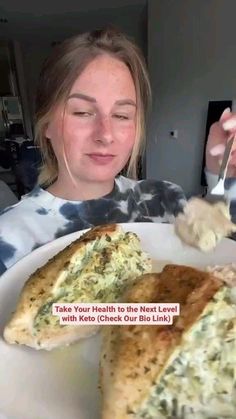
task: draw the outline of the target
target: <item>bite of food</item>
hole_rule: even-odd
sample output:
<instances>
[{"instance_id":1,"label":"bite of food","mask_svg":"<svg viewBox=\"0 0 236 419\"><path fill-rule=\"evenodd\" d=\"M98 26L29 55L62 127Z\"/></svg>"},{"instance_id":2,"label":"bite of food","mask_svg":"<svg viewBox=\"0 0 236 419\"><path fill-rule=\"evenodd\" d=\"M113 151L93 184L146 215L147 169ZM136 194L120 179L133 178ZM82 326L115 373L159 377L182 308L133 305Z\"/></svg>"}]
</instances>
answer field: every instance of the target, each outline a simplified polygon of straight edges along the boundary
<instances>
[{"instance_id":1,"label":"bite of food","mask_svg":"<svg viewBox=\"0 0 236 419\"><path fill-rule=\"evenodd\" d=\"M219 202L212 204L200 198L192 198L187 203L184 208L183 212L178 215L175 221L175 229L176 233L184 243L197 248L205 252L209 251L215 248L217 244L222 238L230 236L232 233L236 232L236 225L231 221L228 204L223 202Z\"/></svg>"}]
</instances>

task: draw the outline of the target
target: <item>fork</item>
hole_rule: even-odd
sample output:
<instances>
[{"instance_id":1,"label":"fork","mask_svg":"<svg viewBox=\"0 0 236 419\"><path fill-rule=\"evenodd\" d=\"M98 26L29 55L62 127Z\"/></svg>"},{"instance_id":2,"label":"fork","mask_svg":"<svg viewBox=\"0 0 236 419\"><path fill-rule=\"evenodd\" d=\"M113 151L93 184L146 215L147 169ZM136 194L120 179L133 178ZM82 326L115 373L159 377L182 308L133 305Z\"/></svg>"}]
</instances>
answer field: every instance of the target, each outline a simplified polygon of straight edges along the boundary
<instances>
[{"instance_id":1,"label":"fork","mask_svg":"<svg viewBox=\"0 0 236 419\"><path fill-rule=\"evenodd\" d=\"M232 134L234 135L228 140L224 153L219 173L218 182L216 186L211 190L210 194L213 195L217 195L221 196L224 195L225 191L224 186L224 182L226 177L229 160L234 142L236 138L236 134Z\"/></svg>"}]
</instances>

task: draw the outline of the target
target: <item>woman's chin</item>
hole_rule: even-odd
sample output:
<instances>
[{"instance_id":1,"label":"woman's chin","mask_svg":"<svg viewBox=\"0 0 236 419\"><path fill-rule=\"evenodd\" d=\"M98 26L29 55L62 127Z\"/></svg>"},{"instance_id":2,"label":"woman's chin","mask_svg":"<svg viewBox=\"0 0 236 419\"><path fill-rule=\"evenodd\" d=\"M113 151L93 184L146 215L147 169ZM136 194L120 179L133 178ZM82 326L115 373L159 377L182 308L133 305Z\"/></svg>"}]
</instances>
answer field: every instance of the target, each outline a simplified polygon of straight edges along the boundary
<instances>
[{"instance_id":1,"label":"woman's chin","mask_svg":"<svg viewBox=\"0 0 236 419\"><path fill-rule=\"evenodd\" d=\"M108 175L110 174L104 175L98 173L94 176L90 176L87 180L89 181L87 182L101 183L105 183L114 182L114 180L116 176L116 174Z\"/></svg>"},{"instance_id":2,"label":"woman's chin","mask_svg":"<svg viewBox=\"0 0 236 419\"><path fill-rule=\"evenodd\" d=\"M98 169L92 172L84 174L84 178L88 180L90 182L112 182L120 171L119 169L115 170L107 170L104 168L98 168Z\"/></svg>"}]
</instances>

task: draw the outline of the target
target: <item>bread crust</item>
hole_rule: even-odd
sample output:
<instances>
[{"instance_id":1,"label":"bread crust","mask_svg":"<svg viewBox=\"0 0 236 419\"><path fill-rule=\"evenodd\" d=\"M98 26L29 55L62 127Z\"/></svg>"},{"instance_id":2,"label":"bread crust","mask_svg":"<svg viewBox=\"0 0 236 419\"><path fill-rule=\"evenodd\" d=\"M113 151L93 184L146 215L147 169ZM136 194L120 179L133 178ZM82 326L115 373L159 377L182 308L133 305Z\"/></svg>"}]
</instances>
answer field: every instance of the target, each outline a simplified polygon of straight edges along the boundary
<instances>
[{"instance_id":1,"label":"bread crust","mask_svg":"<svg viewBox=\"0 0 236 419\"><path fill-rule=\"evenodd\" d=\"M43 266L37 269L29 278L26 282L20 294L16 309L4 330L3 336L6 341L11 344L15 343L24 344L36 349L51 349L57 346L70 343L81 338L90 336L98 331L99 327L94 325L75 326L73 325L60 328L48 327L35 335L33 331L33 325L34 319L40 309L48 298L53 295L53 291L64 279L68 271L73 265L76 258L81 258L85 251L87 245L106 235L110 237L112 241L119 237L123 230L118 224L110 224L96 227L85 233L53 257Z\"/></svg>"},{"instance_id":2,"label":"bread crust","mask_svg":"<svg viewBox=\"0 0 236 419\"><path fill-rule=\"evenodd\" d=\"M209 302L222 285L222 282L210 274L190 267L174 265L167 265L161 274L146 274L137 279L136 284L125 293L123 301L129 303L180 303L180 315L173 317L173 325L155 325L107 326L103 327L103 344L100 364L102 396L103 394L102 419L128 419L135 418L135 414L147 397L153 384L163 373L180 347L183 337L197 320Z\"/></svg>"}]
</instances>

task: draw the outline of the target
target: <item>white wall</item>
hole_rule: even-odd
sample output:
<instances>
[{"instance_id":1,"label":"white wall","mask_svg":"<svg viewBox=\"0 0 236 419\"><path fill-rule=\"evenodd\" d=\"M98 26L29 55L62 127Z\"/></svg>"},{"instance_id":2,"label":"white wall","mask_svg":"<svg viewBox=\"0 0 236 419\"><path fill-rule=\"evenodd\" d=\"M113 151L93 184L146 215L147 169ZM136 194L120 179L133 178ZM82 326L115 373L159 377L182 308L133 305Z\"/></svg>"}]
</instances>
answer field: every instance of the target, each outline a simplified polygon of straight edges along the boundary
<instances>
[{"instance_id":1,"label":"white wall","mask_svg":"<svg viewBox=\"0 0 236 419\"><path fill-rule=\"evenodd\" d=\"M147 151L147 177L171 180L181 185L187 195L200 193L200 183L201 168L208 100L219 100L236 98L236 34L235 30L236 0L148 0L148 46L149 64L154 100ZM179 133L179 139L173 140L168 133L173 129L177 129Z\"/></svg>"}]
</instances>

